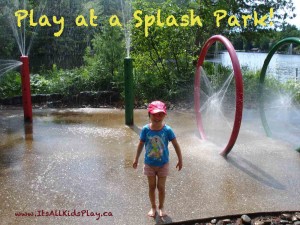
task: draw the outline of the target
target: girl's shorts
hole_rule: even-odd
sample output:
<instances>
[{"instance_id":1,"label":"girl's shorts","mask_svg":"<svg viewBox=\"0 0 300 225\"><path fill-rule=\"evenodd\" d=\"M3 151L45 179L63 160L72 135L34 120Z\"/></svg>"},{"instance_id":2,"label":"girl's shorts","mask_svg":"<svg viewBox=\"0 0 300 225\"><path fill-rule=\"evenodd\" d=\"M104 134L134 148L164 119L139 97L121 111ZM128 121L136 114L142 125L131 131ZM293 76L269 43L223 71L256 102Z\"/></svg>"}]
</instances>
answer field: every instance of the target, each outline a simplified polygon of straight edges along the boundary
<instances>
[{"instance_id":1,"label":"girl's shorts","mask_svg":"<svg viewBox=\"0 0 300 225\"><path fill-rule=\"evenodd\" d=\"M157 175L159 177L163 177L168 176L169 172L169 163L164 164L162 167L156 166L152 166L145 164L144 165L143 171L144 175L149 176L155 176Z\"/></svg>"}]
</instances>

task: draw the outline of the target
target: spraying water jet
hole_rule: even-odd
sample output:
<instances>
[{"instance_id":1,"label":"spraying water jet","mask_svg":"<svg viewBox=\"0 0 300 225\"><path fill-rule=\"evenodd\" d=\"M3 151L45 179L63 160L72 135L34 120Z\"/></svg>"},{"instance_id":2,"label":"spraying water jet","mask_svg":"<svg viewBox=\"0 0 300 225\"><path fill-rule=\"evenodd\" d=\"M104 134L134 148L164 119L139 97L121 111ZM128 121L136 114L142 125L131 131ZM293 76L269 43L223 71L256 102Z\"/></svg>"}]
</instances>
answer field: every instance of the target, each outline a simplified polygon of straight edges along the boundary
<instances>
[{"instance_id":1,"label":"spraying water jet","mask_svg":"<svg viewBox=\"0 0 300 225\"><path fill-rule=\"evenodd\" d=\"M201 70L203 64L209 48L216 42L219 41L225 46L229 53L232 63L235 80L236 88L236 100L235 105L236 105L234 122L230 138L225 148L220 154L225 157L227 156L233 147L238 136L241 124L243 108L243 82L242 75L239 63L234 47L228 39L221 35L215 35L208 39L204 45L198 59L195 76L194 87L194 108L196 116L197 125L201 138L205 140L206 136L203 126L202 117L200 107L200 80L201 74L202 68Z\"/></svg>"},{"instance_id":2,"label":"spraying water jet","mask_svg":"<svg viewBox=\"0 0 300 225\"><path fill-rule=\"evenodd\" d=\"M31 99L30 80L29 59L28 57L36 31L38 26L34 26L33 31L30 36L26 36L26 23L25 21L27 16L23 15L22 22L20 18L17 20L15 15L19 15L18 12L29 12L26 10L28 2L27 0L10 2L7 2L7 7L6 7L8 14L8 19L21 54L20 60L21 62L16 66L21 65L22 94L22 101L24 113L24 119L25 123L32 123L32 106ZM47 0L42 0L38 7L38 14L43 12L46 6ZM33 14L30 21L31 24L33 18ZM23 8L23 11L18 9ZM33 13L33 10L30 11ZM26 39L29 38L29 41ZM10 67L10 69L14 67Z\"/></svg>"},{"instance_id":3,"label":"spraying water jet","mask_svg":"<svg viewBox=\"0 0 300 225\"><path fill-rule=\"evenodd\" d=\"M125 58L124 61L124 69L125 89L125 124L130 126L134 124L133 116L134 102L133 82L133 66L132 61L134 61L130 58Z\"/></svg>"},{"instance_id":4,"label":"spraying water jet","mask_svg":"<svg viewBox=\"0 0 300 225\"><path fill-rule=\"evenodd\" d=\"M131 1L125 1L125 3L121 0L120 1L121 5L121 9L123 17L124 31L125 43L126 53L126 57L124 60L124 75L125 97L125 124L131 127L134 123L133 115L134 103L133 79L133 61L130 57L131 34L131 26L130 22L131 18Z\"/></svg>"}]
</instances>

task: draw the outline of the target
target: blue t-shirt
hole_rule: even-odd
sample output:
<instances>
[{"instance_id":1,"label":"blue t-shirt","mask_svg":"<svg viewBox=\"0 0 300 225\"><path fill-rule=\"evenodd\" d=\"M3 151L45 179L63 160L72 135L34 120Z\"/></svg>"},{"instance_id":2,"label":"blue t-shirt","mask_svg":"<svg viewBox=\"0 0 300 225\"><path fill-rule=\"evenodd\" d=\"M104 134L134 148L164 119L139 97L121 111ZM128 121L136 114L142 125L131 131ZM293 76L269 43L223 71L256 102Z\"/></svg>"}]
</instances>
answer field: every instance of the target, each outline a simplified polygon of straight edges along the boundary
<instances>
[{"instance_id":1,"label":"blue t-shirt","mask_svg":"<svg viewBox=\"0 0 300 225\"><path fill-rule=\"evenodd\" d=\"M147 164L151 166L162 166L166 163L169 162L169 154L168 145L169 141L171 141L176 137L171 127L167 125L163 125L165 126L160 130L151 130L149 125L145 125L142 129L140 136L140 140L144 142L145 144L145 161L144 159L145 164Z\"/></svg>"}]
</instances>

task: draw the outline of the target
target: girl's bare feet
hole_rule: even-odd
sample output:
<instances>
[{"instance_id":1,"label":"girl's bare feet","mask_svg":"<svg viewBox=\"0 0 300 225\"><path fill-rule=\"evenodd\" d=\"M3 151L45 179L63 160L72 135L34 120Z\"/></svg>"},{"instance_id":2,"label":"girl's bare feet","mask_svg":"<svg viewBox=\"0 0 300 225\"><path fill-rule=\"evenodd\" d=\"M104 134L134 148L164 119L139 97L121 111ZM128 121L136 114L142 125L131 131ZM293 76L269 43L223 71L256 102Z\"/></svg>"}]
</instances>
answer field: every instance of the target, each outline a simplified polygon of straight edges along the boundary
<instances>
[{"instance_id":1,"label":"girl's bare feet","mask_svg":"<svg viewBox=\"0 0 300 225\"><path fill-rule=\"evenodd\" d=\"M148 216L151 217L155 217L156 212L156 208L150 208L152 209L148 212Z\"/></svg>"},{"instance_id":2,"label":"girl's bare feet","mask_svg":"<svg viewBox=\"0 0 300 225\"><path fill-rule=\"evenodd\" d=\"M162 217L167 216L167 215L162 207L161 209L160 207L159 212L159 216Z\"/></svg>"}]
</instances>

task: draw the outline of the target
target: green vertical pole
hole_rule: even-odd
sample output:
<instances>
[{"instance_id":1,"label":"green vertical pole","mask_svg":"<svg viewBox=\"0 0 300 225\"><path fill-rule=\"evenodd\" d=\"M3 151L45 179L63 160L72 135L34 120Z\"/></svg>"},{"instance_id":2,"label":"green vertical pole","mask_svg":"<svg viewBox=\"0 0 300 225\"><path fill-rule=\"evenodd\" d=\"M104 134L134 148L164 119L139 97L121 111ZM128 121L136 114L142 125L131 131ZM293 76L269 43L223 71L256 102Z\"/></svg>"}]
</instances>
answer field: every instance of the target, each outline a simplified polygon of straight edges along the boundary
<instances>
[{"instance_id":1,"label":"green vertical pole","mask_svg":"<svg viewBox=\"0 0 300 225\"><path fill-rule=\"evenodd\" d=\"M133 125L133 115L134 101L133 82L133 70L132 59L130 58L125 58L124 61L124 65L125 91L125 124L131 126L129 125Z\"/></svg>"}]
</instances>

